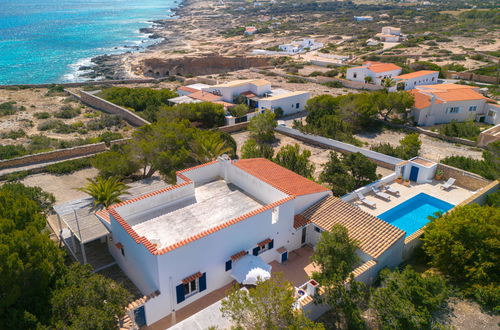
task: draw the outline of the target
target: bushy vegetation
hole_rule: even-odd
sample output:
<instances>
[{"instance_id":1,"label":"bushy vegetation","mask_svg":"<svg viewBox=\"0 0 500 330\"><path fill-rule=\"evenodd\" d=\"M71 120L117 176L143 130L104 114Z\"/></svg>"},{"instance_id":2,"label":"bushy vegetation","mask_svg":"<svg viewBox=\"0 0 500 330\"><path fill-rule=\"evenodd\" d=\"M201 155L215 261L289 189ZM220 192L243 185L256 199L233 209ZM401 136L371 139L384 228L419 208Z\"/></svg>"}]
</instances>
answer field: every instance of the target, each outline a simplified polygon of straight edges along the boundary
<instances>
[{"instance_id":1,"label":"bushy vegetation","mask_svg":"<svg viewBox=\"0 0 500 330\"><path fill-rule=\"evenodd\" d=\"M243 145L241 149L242 154L242 158L263 158L272 159L274 154L273 148L270 144L264 143L259 143L254 139L247 139Z\"/></svg>"},{"instance_id":2,"label":"bushy vegetation","mask_svg":"<svg viewBox=\"0 0 500 330\"><path fill-rule=\"evenodd\" d=\"M484 306L496 312L500 312L500 255L498 250L500 245L500 208L493 206L480 206L476 204L471 204L455 208L451 212L432 220L424 229L423 243L423 249L430 258L430 264L449 277L453 284L462 289L467 296L474 298Z\"/></svg>"},{"instance_id":3,"label":"bushy vegetation","mask_svg":"<svg viewBox=\"0 0 500 330\"><path fill-rule=\"evenodd\" d=\"M117 318L123 315L125 307L130 300L130 294L118 284L91 271L88 266L74 265L69 267L65 265L63 251L51 240L45 228L46 224L45 217L54 200L53 196L44 192L39 188L26 187L20 184L5 184L0 187L0 276L0 291L3 297L0 301L0 328L5 329L90 329L110 329L116 326Z\"/></svg>"},{"instance_id":4,"label":"bushy vegetation","mask_svg":"<svg viewBox=\"0 0 500 330\"><path fill-rule=\"evenodd\" d=\"M46 172L58 175L69 174L79 170L92 167L92 157L84 157L86 158L81 158L57 163L49 165L45 167Z\"/></svg>"},{"instance_id":5,"label":"bushy vegetation","mask_svg":"<svg viewBox=\"0 0 500 330\"><path fill-rule=\"evenodd\" d=\"M23 106L19 106L21 107L16 106L16 102L12 101L10 101L8 102L0 103L0 117L2 116L6 116L15 114L16 112L25 110L25 107Z\"/></svg>"},{"instance_id":6,"label":"bushy vegetation","mask_svg":"<svg viewBox=\"0 0 500 330\"><path fill-rule=\"evenodd\" d=\"M7 139L13 139L15 140L26 136L26 132L24 130L20 129L16 130L11 130L7 132L3 133L0 133L0 138Z\"/></svg>"},{"instance_id":7,"label":"bushy vegetation","mask_svg":"<svg viewBox=\"0 0 500 330\"><path fill-rule=\"evenodd\" d=\"M385 269L380 272L381 286L373 291L370 300L370 305L375 312L377 321L381 329L431 329L435 326L433 317L436 312L445 308L447 299L450 293L444 277L440 275L428 274L418 274L408 265L403 271L396 270L392 271Z\"/></svg>"},{"instance_id":8,"label":"bushy vegetation","mask_svg":"<svg viewBox=\"0 0 500 330\"><path fill-rule=\"evenodd\" d=\"M388 143L382 143L371 147L371 150L395 157L407 160L408 159L418 156L422 143L419 139L419 133L412 133L405 136L400 142L400 146L394 147Z\"/></svg>"},{"instance_id":9,"label":"bushy vegetation","mask_svg":"<svg viewBox=\"0 0 500 330\"><path fill-rule=\"evenodd\" d=\"M267 111L257 115L252 118L251 119L248 125L248 129L250 133L250 137L255 140L259 143L267 143L272 142L275 138L274 133L274 129L277 125L275 118L276 115L271 112Z\"/></svg>"},{"instance_id":10,"label":"bushy vegetation","mask_svg":"<svg viewBox=\"0 0 500 330\"><path fill-rule=\"evenodd\" d=\"M225 125L225 114L223 105L207 102L198 103L180 104L170 107L162 107L160 111L156 113L154 118L150 118L150 121L163 120L188 120L196 126L202 128L213 128Z\"/></svg>"},{"instance_id":11,"label":"bushy vegetation","mask_svg":"<svg viewBox=\"0 0 500 330\"><path fill-rule=\"evenodd\" d=\"M494 180L500 178L500 142L497 141L488 145L488 150L483 151L483 160L474 159L469 157L461 156L451 156L444 158L441 162L448 165L462 169L466 171L472 172L480 175L487 179Z\"/></svg>"},{"instance_id":12,"label":"bushy vegetation","mask_svg":"<svg viewBox=\"0 0 500 330\"><path fill-rule=\"evenodd\" d=\"M452 137L457 137L469 139L474 140L478 137L481 131L479 127L475 125L474 121L458 122L453 119L450 123L444 124L439 127L439 132L444 135Z\"/></svg>"},{"instance_id":13,"label":"bushy vegetation","mask_svg":"<svg viewBox=\"0 0 500 330\"><path fill-rule=\"evenodd\" d=\"M295 144L296 145L288 145L284 146L279 150L274 159L274 162L304 177L312 179L314 174L315 166L310 161L311 152L308 150L302 150L301 152L299 145Z\"/></svg>"},{"instance_id":14,"label":"bushy vegetation","mask_svg":"<svg viewBox=\"0 0 500 330\"><path fill-rule=\"evenodd\" d=\"M320 181L327 183L335 196L341 196L378 179L376 172L377 165L361 153L354 153L347 155L342 155L339 157L335 152L331 152L329 160L325 165L323 171L320 176Z\"/></svg>"},{"instance_id":15,"label":"bushy vegetation","mask_svg":"<svg viewBox=\"0 0 500 330\"><path fill-rule=\"evenodd\" d=\"M64 106L62 106L58 112L57 110L54 114L54 117L59 118L66 119L70 119L78 116L81 114L81 110L78 108L74 108L70 106L66 105Z\"/></svg>"},{"instance_id":16,"label":"bushy vegetation","mask_svg":"<svg viewBox=\"0 0 500 330\"><path fill-rule=\"evenodd\" d=\"M156 89L140 87L136 88L120 87L111 87L100 91L99 96L113 103L133 110L139 112L154 112L158 111L160 107L168 104L168 99L178 96L177 93L168 89Z\"/></svg>"},{"instance_id":17,"label":"bushy vegetation","mask_svg":"<svg viewBox=\"0 0 500 330\"><path fill-rule=\"evenodd\" d=\"M9 159L19 157L27 154L27 151L25 147L21 145L0 145L0 160L7 159Z\"/></svg>"}]
</instances>

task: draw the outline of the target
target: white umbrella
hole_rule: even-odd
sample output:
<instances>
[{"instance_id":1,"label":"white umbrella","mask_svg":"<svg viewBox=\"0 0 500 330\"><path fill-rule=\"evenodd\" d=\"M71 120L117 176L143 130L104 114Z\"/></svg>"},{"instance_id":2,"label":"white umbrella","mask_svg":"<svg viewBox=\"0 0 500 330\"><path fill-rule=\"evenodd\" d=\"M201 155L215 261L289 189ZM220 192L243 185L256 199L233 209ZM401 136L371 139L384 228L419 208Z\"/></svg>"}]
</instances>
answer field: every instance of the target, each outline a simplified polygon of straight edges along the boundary
<instances>
[{"instance_id":1,"label":"white umbrella","mask_svg":"<svg viewBox=\"0 0 500 330\"><path fill-rule=\"evenodd\" d=\"M249 285L257 285L258 282L264 281L270 279L271 275L270 272L267 271L261 268L252 268L247 274L245 280L243 280L242 284Z\"/></svg>"},{"instance_id":2,"label":"white umbrella","mask_svg":"<svg viewBox=\"0 0 500 330\"><path fill-rule=\"evenodd\" d=\"M260 258L256 256L250 255L246 255L234 263L231 275L234 278L240 283L247 285L256 285L260 281L265 281L271 277L271 271L272 267L266 263Z\"/></svg>"}]
</instances>

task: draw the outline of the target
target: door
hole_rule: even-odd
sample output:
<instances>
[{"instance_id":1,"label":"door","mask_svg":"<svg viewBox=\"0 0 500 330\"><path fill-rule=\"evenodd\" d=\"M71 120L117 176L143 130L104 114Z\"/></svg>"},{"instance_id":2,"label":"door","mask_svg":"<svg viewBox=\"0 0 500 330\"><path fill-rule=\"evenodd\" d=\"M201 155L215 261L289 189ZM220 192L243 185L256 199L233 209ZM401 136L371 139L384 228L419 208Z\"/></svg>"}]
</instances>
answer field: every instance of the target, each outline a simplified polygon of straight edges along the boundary
<instances>
[{"instance_id":1,"label":"door","mask_svg":"<svg viewBox=\"0 0 500 330\"><path fill-rule=\"evenodd\" d=\"M306 240L306 227L303 227L302 229L301 244L305 244Z\"/></svg>"},{"instance_id":2,"label":"door","mask_svg":"<svg viewBox=\"0 0 500 330\"><path fill-rule=\"evenodd\" d=\"M281 263L285 262L286 260L287 262L288 256L288 252L284 252L281 256Z\"/></svg>"},{"instance_id":3,"label":"door","mask_svg":"<svg viewBox=\"0 0 500 330\"><path fill-rule=\"evenodd\" d=\"M144 305L143 305L138 308L134 310L134 315L135 323L140 327L145 326L146 324L145 309Z\"/></svg>"},{"instance_id":4,"label":"door","mask_svg":"<svg viewBox=\"0 0 500 330\"><path fill-rule=\"evenodd\" d=\"M409 177L410 181L417 181L418 177L419 169L418 167L412 166L411 168L410 175Z\"/></svg>"}]
</instances>

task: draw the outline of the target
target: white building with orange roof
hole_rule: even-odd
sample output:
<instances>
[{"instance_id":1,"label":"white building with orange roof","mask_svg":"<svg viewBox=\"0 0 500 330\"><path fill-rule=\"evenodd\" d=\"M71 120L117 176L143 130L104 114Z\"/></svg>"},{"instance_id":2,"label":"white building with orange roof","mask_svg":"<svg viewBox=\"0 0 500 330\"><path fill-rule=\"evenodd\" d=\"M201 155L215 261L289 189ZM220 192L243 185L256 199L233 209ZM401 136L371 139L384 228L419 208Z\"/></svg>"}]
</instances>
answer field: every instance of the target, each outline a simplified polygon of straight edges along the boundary
<instances>
[{"instance_id":1,"label":"white building with orange roof","mask_svg":"<svg viewBox=\"0 0 500 330\"><path fill-rule=\"evenodd\" d=\"M320 231L329 230L334 223L346 225L352 237L361 242L359 253L361 260L356 274L363 282L374 278L381 267L398 265L402 259L404 232L336 198L331 197L331 192L326 188L270 161L262 158L235 160L223 156L215 161L177 172L177 184L112 206L95 214L109 231L108 240L109 250L122 270L146 297L132 306L136 321L143 325L175 323L176 311L196 310L198 300L225 287L234 281L245 284L255 284L254 271L263 279L270 277L271 263L286 266L289 253L306 245L315 245ZM315 310L313 289L307 282L299 299L302 305Z\"/></svg>"},{"instance_id":2,"label":"white building with orange roof","mask_svg":"<svg viewBox=\"0 0 500 330\"><path fill-rule=\"evenodd\" d=\"M415 97L415 104L411 111L411 115L417 125L424 126L429 126L439 124L448 123L454 120L460 122L471 120L496 124L500 123L500 108L496 101L490 99L479 93L479 88L473 86L454 84L437 84L435 85L426 85L418 86L409 92Z\"/></svg>"},{"instance_id":3,"label":"white building with orange roof","mask_svg":"<svg viewBox=\"0 0 500 330\"><path fill-rule=\"evenodd\" d=\"M384 80L388 78L393 78L401 74L402 68L392 63L383 63L379 62L367 61L361 66L354 67L347 69L346 78L351 81L366 82L366 77L370 77L372 81L371 82L377 85L381 85Z\"/></svg>"},{"instance_id":4,"label":"white building with orange roof","mask_svg":"<svg viewBox=\"0 0 500 330\"><path fill-rule=\"evenodd\" d=\"M421 85L430 85L437 84L438 80L439 72L437 71L426 70L418 71L401 75L394 77L398 85L398 89L409 90Z\"/></svg>"}]
</instances>

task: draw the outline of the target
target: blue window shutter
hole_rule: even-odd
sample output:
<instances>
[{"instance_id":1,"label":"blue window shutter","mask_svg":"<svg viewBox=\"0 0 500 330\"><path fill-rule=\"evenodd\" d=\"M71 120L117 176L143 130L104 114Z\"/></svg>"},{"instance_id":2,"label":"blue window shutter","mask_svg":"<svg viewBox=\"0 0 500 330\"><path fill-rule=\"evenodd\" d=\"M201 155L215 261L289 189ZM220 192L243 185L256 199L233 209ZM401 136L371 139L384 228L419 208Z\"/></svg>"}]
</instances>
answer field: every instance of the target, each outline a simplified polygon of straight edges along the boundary
<instances>
[{"instance_id":1,"label":"blue window shutter","mask_svg":"<svg viewBox=\"0 0 500 330\"><path fill-rule=\"evenodd\" d=\"M269 242L269 247L268 245L269 249L273 249L274 244L274 240L271 240L271 242Z\"/></svg>"},{"instance_id":2,"label":"blue window shutter","mask_svg":"<svg viewBox=\"0 0 500 330\"><path fill-rule=\"evenodd\" d=\"M260 248L261 247L255 247L253 250L252 254L255 256L257 256L259 252Z\"/></svg>"},{"instance_id":3,"label":"blue window shutter","mask_svg":"<svg viewBox=\"0 0 500 330\"><path fill-rule=\"evenodd\" d=\"M182 302L185 300L184 289L183 284L181 284L177 286L176 285L177 302L177 303L181 303Z\"/></svg>"},{"instance_id":4,"label":"blue window shutter","mask_svg":"<svg viewBox=\"0 0 500 330\"><path fill-rule=\"evenodd\" d=\"M202 273L204 274L199 278L199 292L201 292L205 290L206 290L206 273Z\"/></svg>"},{"instance_id":5,"label":"blue window shutter","mask_svg":"<svg viewBox=\"0 0 500 330\"><path fill-rule=\"evenodd\" d=\"M227 271L232 269L232 260L228 260L227 262L226 260L225 266L225 270Z\"/></svg>"}]
</instances>

